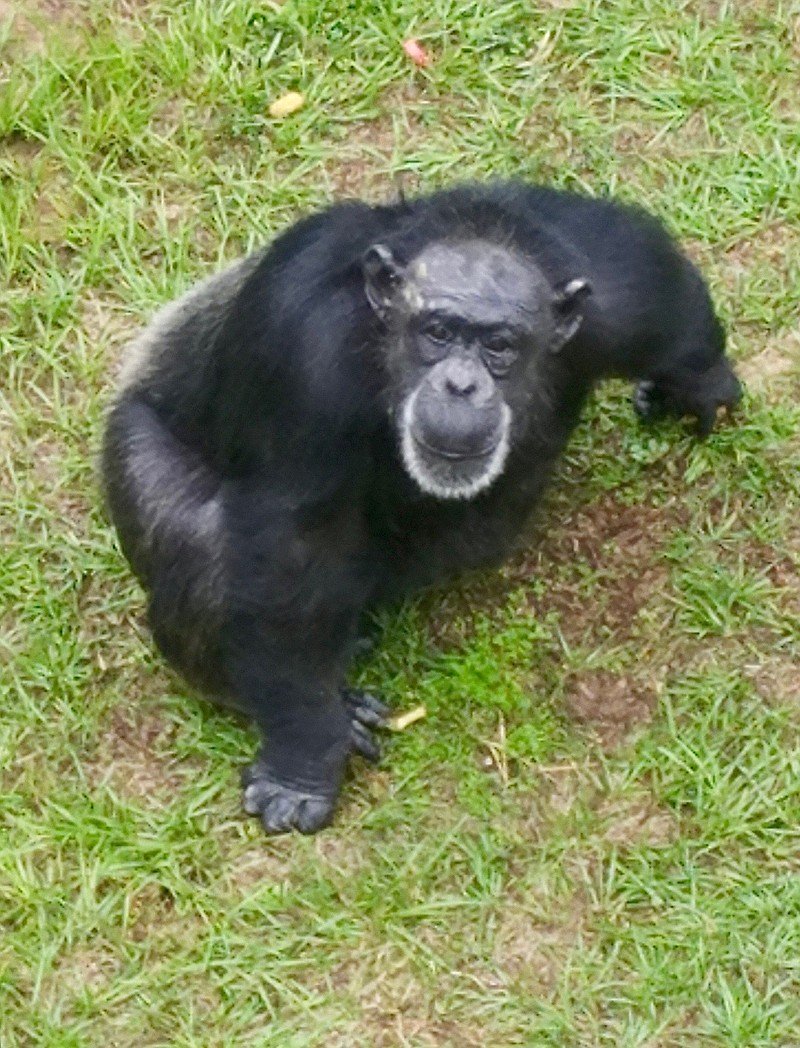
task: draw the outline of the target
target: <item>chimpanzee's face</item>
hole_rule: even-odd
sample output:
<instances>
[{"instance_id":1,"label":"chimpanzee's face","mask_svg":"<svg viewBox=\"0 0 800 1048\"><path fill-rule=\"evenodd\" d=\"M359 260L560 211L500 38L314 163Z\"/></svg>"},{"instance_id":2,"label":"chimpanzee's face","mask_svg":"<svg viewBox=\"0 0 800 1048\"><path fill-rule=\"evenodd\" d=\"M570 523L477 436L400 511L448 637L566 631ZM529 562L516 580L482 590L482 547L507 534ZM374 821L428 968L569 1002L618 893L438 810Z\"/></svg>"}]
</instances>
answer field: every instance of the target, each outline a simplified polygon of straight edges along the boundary
<instances>
[{"instance_id":1,"label":"chimpanzee's face","mask_svg":"<svg viewBox=\"0 0 800 1048\"><path fill-rule=\"evenodd\" d=\"M577 279L557 294L534 263L504 246L476 239L452 243L432 242L406 266L399 266L388 249L378 244L367 253L364 263L367 297L389 330L387 361L393 387L395 421L404 468L424 492L439 498L471 498L490 486L502 472L544 360L574 334L580 322L576 306L587 285Z\"/></svg>"}]
</instances>

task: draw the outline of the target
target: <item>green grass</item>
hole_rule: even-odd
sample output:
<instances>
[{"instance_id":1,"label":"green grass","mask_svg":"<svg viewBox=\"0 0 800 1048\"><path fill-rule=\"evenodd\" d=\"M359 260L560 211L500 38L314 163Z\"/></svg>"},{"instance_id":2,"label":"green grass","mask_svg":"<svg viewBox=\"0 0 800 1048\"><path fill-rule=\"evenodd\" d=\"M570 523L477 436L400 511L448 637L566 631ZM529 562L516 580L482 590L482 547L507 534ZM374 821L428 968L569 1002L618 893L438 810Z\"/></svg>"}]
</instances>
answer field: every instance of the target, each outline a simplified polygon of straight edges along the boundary
<instances>
[{"instance_id":1,"label":"green grass","mask_svg":"<svg viewBox=\"0 0 800 1048\"><path fill-rule=\"evenodd\" d=\"M0 1042L2 1048L344 1046L782 1046L800 1046L800 762L798 660L800 656L800 99L800 3L592 1L569 3L339 0L21 3L17 22L0 2L0 498ZM312 839L267 839L240 812L236 770L253 750L254 734L202 704L155 656L142 621L143 602L101 513L94 471L103 411L122 344L157 306L309 209L344 193L377 198L466 178L513 174L640 201L661 214L706 271L750 391L735 421L699 446L678 426L638 429L620 383L602 391L578 432L527 550L500 572L476 576L386 618L383 643L355 675L402 709L424 701L429 717L391 741L381 768L356 768L335 827ZM279 123L268 116L269 102L290 88L307 94L305 108ZM429 70L414 70L399 45L414 33L435 56Z\"/></svg>"}]
</instances>

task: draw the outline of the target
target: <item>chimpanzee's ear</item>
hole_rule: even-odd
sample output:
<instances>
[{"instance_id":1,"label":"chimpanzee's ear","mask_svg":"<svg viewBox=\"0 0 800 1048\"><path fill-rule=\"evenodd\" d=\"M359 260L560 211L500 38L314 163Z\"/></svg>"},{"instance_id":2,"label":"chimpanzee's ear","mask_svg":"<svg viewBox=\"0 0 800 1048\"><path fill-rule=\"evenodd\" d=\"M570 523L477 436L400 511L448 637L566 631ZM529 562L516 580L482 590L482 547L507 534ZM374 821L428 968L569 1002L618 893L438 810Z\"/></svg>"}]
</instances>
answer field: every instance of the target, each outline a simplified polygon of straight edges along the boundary
<instances>
[{"instance_id":1,"label":"chimpanzee's ear","mask_svg":"<svg viewBox=\"0 0 800 1048\"><path fill-rule=\"evenodd\" d=\"M381 319L386 320L391 310L395 297L403 282L403 268L386 245L374 244L366 250L362 258L362 266L366 296L372 308Z\"/></svg>"},{"instance_id":2,"label":"chimpanzee's ear","mask_svg":"<svg viewBox=\"0 0 800 1048\"><path fill-rule=\"evenodd\" d=\"M582 303L592 290L588 280L581 278L574 278L556 287L553 302L553 309L555 321L555 332L551 348L552 353L558 352L577 332L583 320Z\"/></svg>"}]
</instances>

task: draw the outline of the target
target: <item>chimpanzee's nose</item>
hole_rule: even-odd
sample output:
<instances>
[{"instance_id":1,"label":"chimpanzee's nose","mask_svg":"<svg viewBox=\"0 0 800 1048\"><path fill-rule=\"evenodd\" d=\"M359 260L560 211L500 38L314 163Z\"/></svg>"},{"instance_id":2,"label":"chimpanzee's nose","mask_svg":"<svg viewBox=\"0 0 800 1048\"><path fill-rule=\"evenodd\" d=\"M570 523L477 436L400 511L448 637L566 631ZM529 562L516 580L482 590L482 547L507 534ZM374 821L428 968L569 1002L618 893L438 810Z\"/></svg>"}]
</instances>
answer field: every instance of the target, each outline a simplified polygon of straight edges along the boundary
<instances>
[{"instance_id":1,"label":"chimpanzee's nose","mask_svg":"<svg viewBox=\"0 0 800 1048\"><path fill-rule=\"evenodd\" d=\"M446 383L446 391L452 395L466 397L472 395L475 391L477 387L473 377L459 375L458 377L448 376Z\"/></svg>"},{"instance_id":2,"label":"chimpanzee's nose","mask_svg":"<svg viewBox=\"0 0 800 1048\"><path fill-rule=\"evenodd\" d=\"M453 360L448 363L445 375L445 391L454 396L468 398L475 394L478 387L479 371L473 362L465 360Z\"/></svg>"}]
</instances>

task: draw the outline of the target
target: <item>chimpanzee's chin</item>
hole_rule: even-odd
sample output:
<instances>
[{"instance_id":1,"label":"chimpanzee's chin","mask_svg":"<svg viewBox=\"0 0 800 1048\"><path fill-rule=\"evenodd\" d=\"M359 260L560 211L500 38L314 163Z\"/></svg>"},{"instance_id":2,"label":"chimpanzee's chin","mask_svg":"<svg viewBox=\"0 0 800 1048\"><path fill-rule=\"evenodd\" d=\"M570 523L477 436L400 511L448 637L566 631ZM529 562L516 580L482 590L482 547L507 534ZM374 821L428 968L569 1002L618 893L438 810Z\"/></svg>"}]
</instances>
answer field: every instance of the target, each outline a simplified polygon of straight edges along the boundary
<instances>
[{"instance_id":1,"label":"chimpanzee's chin","mask_svg":"<svg viewBox=\"0 0 800 1048\"><path fill-rule=\"evenodd\" d=\"M478 454L467 456L447 451L439 452L416 439L410 431L406 431L402 440L402 458L406 471L424 493L440 499L468 500L489 488L502 472L507 453L507 443L504 436L500 435L491 447L482 449Z\"/></svg>"}]
</instances>

